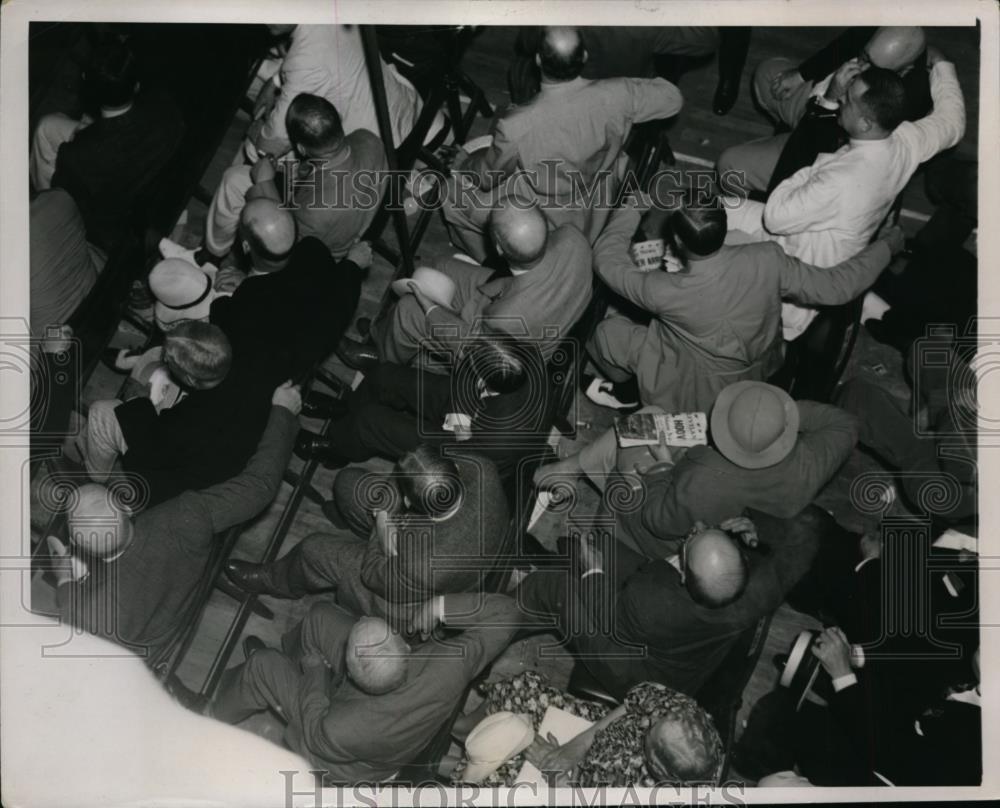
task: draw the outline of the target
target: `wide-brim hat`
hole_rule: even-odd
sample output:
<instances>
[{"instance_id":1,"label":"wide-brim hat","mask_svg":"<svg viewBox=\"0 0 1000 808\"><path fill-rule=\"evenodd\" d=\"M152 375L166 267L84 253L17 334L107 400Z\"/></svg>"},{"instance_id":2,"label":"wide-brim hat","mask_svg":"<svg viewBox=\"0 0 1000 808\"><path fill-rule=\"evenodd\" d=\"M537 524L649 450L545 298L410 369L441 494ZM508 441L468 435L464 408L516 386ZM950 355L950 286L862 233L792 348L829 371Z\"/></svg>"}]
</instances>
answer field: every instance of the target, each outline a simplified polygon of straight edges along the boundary
<instances>
[{"instance_id":1,"label":"wide-brim hat","mask_svg":"<svg viewBox=\"0 0 1000 808\"><path fill-rule=\"evenodd\" d=\"M711 428L713 442L721 454L736 465L749 469L765 468L777 464L791 452L797 440L800 417L797 405L784 390L763 382L747 380L729 385L719 393L712 411Z\"/></svg>"},{"instance_id":2,"label":"wide-brim hat","mask_svg":"<svg viewBox=\"0 0 1000 808\"><path fill-rule=\"evenodd\" d=\"M154 306L154 316L158 325L163 328L181 321L194 320L208 320L211 304L216 296L214 288L215 267L200 267L180 258L168 258L159 262L150 273L148 282L156 302Z\"/></svg>"},{"instance_id":3,"label":"wide-brim hat","mask_svg":"<svg viewBox=\"0 0 1000 808\"><path fill-rule=\"evenodd\" d=\"M461 777L464 782L477 783L485 779L494 772L503 764L527 748L534 739L535 734L529 719L522 715L506 711L501 711L488 716L478 723L466 739L465 746L468 763Z\"/></svg>"},{"instance_id":4,"label":"wide-brim hat","mask_svg":"<svg viewBox=\"0 0 1000 808\"><path fill-rule=\"evenodd\" d=\"M434 302L446 308L451 308L457 290L454 281L443 273L430 267L417 267L410 278L401 279L393 282L392 289L400 297L410 292L410 284L415 283L423 294Z\"/></svg>"}]
</instances>

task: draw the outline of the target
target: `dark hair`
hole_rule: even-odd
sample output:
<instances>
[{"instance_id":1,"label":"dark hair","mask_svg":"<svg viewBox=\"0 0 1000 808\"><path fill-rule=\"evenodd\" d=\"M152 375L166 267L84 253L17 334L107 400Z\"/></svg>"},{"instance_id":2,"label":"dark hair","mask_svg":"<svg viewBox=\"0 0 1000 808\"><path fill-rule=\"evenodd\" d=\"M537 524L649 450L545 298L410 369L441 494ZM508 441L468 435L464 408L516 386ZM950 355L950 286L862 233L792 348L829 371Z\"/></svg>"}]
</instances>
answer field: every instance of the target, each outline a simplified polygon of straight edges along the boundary
<instances>
[{"instance_id":1,"label":"dark hair","mask_svg":"<svg viewBox=\"0 0 1000 808\"><path fill-rule=\"evenodd\" d=\"M859 102L868 116L877 123L879 127L888 132L894 131L896 127L906 119L907 107L906 89L902 79L893 71L883 68L873 66L860 73L857 80L861 80L867 89L859 98Z\"/></svg>"},{"instance_id":2,"label":"dark hair","mask_svg":"<svg viewBox=\"0 0 1000 808\"><path fill-rule=\"evenodd\" d=\"M485 330L482 334L476 337L469 342L461 361L463 371L470 372L478 379L482 380L491 391L502 394L510 393L520 388L527 377L529 360L527 347L517 339L494 331ZM456 376L462 375L456 371Z\"/></svg>"},{"instance_id":3,"label":"dark hair","mask_svg":"<svg viewBox=\"0 0 1000 808\"><path fill-rule=\"evenodd\" d=\"M102 107L121 107L129 103L134 96L137 82L137 70L134 52L127 44L115 41L102 46L95 54L86 75L89 92L95 103Z\"/></svg>"},{"instance_id":4,"label":"dark hair","mask_svg":"<svg viewBox=\"0 0 1000 808\"><path fill-rule=\"evenodd\" d=\"M312 150L328 151L336 148L345 135L340 116L334 105L322 97L301 92L292 101L286 113L286 127L290 140L294 143L300 144Z\"/></svg>"},{"instance_id":5,"label":"dark hair","mask_svg":"<svg viewBox=\"0 0 1000 808\"><path fill-rule=\"evenodd\" d=\"M402 456L396 464L396 469L399 475L398 482L401 493L409 499L411 511L431 516L439 516L448 512L460 501L463 492L456 464L451 459L442 457L436 450L425 444Z\"/></svg>"},{"instance_id":6,"label":"dark hair","mask_svg":"<svg viewBox=\"0 0 1000 808\"><path fill-rule=\"evenodd\" d=\"M586 50L582 34L579 34L578 44L568 53L553 47L549 37L549 33L545 30L539 48L538 53L540 60L540 68L545 75L561 81L567 81L578 77L582 72L585 62Z\"/></svg>"},{"instance_id":7,"label":"dark hair","mask_svg":"<svg viewBox=\"0 0 1000 808\"><path fill-rule=\"evenodd\" d=\"M726 212L722 204L710 204L694 207L683 205L668 218L668 223L673 233L688 252L701 256L710 254L722 247L726 237L728 224Z\"/></svg>"}]
</instances>

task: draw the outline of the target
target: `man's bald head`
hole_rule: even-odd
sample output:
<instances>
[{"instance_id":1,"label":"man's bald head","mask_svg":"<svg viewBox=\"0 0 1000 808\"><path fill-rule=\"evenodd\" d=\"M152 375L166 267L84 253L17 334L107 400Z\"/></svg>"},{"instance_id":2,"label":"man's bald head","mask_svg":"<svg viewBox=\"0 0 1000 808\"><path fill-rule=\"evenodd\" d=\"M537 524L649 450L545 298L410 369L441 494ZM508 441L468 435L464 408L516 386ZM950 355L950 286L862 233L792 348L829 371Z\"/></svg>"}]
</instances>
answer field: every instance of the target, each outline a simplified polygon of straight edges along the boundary
<instances>
[{"instance_id":1,"label":"man's bald head","mask_svg":"<svg viewBox=\"0 0 1000 808\"><path fill-rule=\"evenodd\" d=\"M393 632L383 619L371 617L363 617L353 626L348 639L346 650L346 665L350 677L359 688L372 695L381 695L395 690L406 681L409 647L399 635Z\"/></svg>"},{"instance_id":2,"label":"man's bald head","mask_svg":"<svg viewBox=\"0 0 1000 808\"><path fill-rule=\"evenodd\" d=\"M551 81L567 81L577 78L581 73L587 58L587 54L582 36L578 28L553 26L545 28L537 56L536 61L545 78Z\"/></svg>"},{"instance_id":3,"label":"man's bald head","mask_svg":"<svg viewBox=\"0 0 1000 808\"><path fill-rule=\"evenodd\" d=\"M131 524L128 512L114 503L108 489L101 485L88 482L77 489L75 502L68 517L71 543L78 548L98 558L105 558L113 555L125 546L131 534Z\"/></svg>"},{"instance_id":4,"label":"man's bald head","mask_svg":"<svg viewBox=\"0 0 1000 808\"><path fill-rule=\"evenodd\" d=\"M498 249L512 264L519 265L531 264L541 258L546 249L548 234L548 222L537 204L528 205L523 201L507 198L498 203L491 213L489 221L490 230Z\"/></svg>"},{"instance_id":5,"label":"man's bald head","mask_svg":"<svg viewBox=\"0 0 1000 808\"><path fill-rule=\"evenodd\" d=\"M747 563L741 549L725 531L712 528L696 533L687 539L683 549L685 569L685 582L688 592L697 603L710 608L720 608L738 599L745 589L749 575Z\"/></svg>"},{"instance_id":6,"label":"man's bald head","mask_svg":"<svg viewBox=\"0 0 1000 808\"><path fill-rule=\"evenodd\" d=\"M926 48L926 38L922 27L889 26L878 28L864 49L869 62L873 65L898 72L911 65Z\"/></svg>"},{"instance_id":7,"label":"man's bald head","mask_svg":"<svg viewBox=\"0 0 1000 808\"><path fill-rule=\"evenodd\" d=\"M276 201L264 198L257 198L247 203L240 216L240 232L244 248L255 265L281 263L285 261L295 243L296 235L296 227L294 217L290 211L279 206ZM258 269L268 269L265 265Z\"/></svg>"}]
</instances>

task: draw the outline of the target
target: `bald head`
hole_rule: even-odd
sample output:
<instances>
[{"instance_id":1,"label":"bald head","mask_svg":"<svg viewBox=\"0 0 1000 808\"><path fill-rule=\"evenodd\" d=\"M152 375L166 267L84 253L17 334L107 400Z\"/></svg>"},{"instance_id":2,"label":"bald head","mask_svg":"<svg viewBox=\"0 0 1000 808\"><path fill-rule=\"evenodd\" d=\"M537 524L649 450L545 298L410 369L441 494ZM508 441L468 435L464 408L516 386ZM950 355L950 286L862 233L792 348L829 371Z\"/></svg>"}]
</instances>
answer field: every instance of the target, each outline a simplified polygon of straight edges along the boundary
<instances>
[{"instance_id":1,"label":"bald head","mask_svg":"<svg viewBox=\"0 0 1000 808\"><path fill-rule=\"evenodd\" d=\"M285 261L295 243L296 229L294 217L289 210L281 208L277 202L271 199L259 198L251 201L244 207L240 219L240 232L245 250L255 265L281 263Z\"/></svg>"},{"instance_id":2,"label":"bald head","mask_svg":"<svg viewBox=\"0 0 1000 808\"><path fill-rule=\"evenodd\" d=\"M556 82L573 80L580 75L587 58L587 54L581 34L577 28L567 27L546 27L543 36L536 59L545 79Z\"/></svg>"},{"instance_id":3,"label":"bald head","mask_svg":"<svg viewBox=\"0 0 1000 808\"><path fill-rule=\"evenodd\" d=\"M718 529L706 529L688 538L684 547L684 559L686 570L686 586L690 595L697 603L710 608L719 608L735 601L745 589L748 577L747 563L740 548L726 532Z\"/></svg>"},{"instance_id":4,"label":"bald head","mask_svg":"<svg viewBox=\"0 0 1000 808\"><path fill-rule=\"evenodd\" d=\"M895 27L879 27L866 46L865 52L870 63L875 66L898 72L910 66L926 48L926 38L922 27Z\"/></svg>"},{"instance_id":5,"label":"bald head","mask_svg":"<svg viewBox=\"0 0 1000 808\"><path fill-rule=\"evenodd\" d=\"M353 626L348 639L346 650L346 665L350 677L359 688L372 695L382 695L396 689L406 681L409 647L399 635L391 631L387 623L379 618L363 617Z\"/></svg>"},{"instance_id":6,"label":"bald head","mask_svg":"<svg viewBox=\"0 0 1000 808\"><path fill-rule=\"evenodd\" d=\"M536 204L527 205L524 201L507 198L498 203L490 215L489 226L499 252L508 258L511 263L521 268L538 260L544 254L548 236L548 224L544 215Z\"/></svg>"},{"instance_id":7,"label":"bald head","mask_svg":"<svg viewBox=\"0 0 1000 808\"><path fill-rule=\"evenodd\" d=\"M80 487L77 491L77 499L71 510L68 518L71 540L74 546L98 558L105 558L113 555L126 546L131 534L131 524L129 514L113 502L108 489L101 485L89 483Z\"/></svg>"}]
</instances>

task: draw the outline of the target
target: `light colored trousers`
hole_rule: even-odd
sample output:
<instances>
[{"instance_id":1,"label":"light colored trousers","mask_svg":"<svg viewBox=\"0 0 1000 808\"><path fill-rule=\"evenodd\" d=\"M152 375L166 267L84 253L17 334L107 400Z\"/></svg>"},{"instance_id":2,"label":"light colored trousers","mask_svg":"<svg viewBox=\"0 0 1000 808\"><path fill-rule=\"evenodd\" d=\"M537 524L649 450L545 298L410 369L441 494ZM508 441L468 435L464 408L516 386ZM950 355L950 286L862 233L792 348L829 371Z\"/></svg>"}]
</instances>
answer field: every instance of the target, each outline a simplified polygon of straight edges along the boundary
<instances>
[{"instance_id":1,"label":"light colored trousers","mask_svg":"<svg viewBox=\"0 0 1000 808\"><path fill-rule=\"evenodd\" d=\"M55 170L58 151L61 145L72 140L78 132L94 121L86 115L80 121L62 113L54 113L42 117L37 126L32 138L29 168L31 182L37 192L50 189Z\"/></svg>"}]
</instances>

